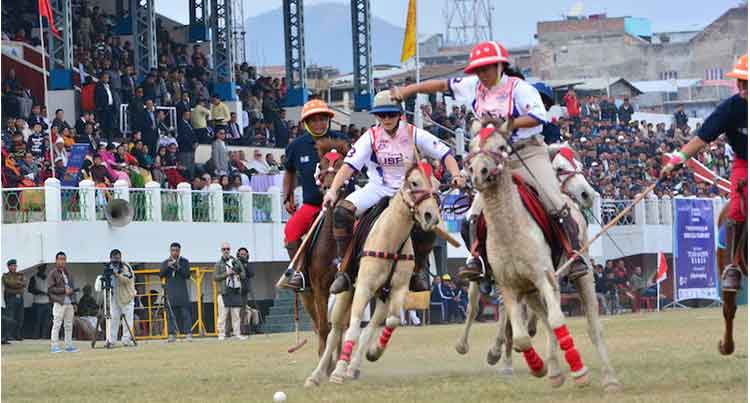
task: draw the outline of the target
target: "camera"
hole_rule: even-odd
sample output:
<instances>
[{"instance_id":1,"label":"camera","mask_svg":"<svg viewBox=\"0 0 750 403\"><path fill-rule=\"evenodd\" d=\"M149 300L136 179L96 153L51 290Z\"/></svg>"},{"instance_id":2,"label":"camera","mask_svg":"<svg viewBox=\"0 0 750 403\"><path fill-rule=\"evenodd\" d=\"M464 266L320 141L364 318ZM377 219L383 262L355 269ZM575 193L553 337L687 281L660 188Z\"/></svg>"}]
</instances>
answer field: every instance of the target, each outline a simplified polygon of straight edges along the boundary
<instances>
[{"instance_id":1,"label":"camera","mask_svg":"<svg viewBox=\"0 0 750 403\"><path fill-rule=\"evenodd\" d=\"M101 276L100 275L101 289L104 290L112 290L112 277L115 273L120 274L122 271L122 265L117 263L107 263Z\"/></svg>"}]
</instances>

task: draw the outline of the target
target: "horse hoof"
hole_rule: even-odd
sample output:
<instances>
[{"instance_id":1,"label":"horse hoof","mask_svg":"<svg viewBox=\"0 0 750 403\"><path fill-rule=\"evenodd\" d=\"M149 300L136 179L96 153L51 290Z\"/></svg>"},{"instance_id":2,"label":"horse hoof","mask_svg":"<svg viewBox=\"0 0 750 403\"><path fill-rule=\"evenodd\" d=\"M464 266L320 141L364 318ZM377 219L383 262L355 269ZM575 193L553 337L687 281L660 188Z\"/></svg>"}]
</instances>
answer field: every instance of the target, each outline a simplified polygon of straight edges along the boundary
<instances>
[{"instance_id":1,"label":"horse hoof","mask_svg":"<svg viewBox=\"0 0 750 403\"><path fill-rule=\"evenodd\" d=\"M355 380L359 379L360 375L360 369L352 370L351 369L347 371L346 376L348 379Z\"/></svg>"},{"instance_id":2,"label":"horse hoof","mask_svg":"<svg viewBox=\"0 0 750 403\"><path fill-rule=\"evenodd\" d=\"M621 392L623 388L622 384L617 381L612 381L614 382L610 382L605 385L604 389L606 393L616 393Z\"/></svg>"},{"instance_id":3,"label":"horse hoof","mask_svg":"<svg viewBox=\"0 0 750 403\"><path fill-rule=\"evenodd\" d=\"M580 387L584 387L589 385L591 381L588 370L587 369L584 373L574 378L575 384Z\"/></svg>"},{"instance_id":4,"label":"horse hoof","mask_svg":"<svg viewBox=\"0 0 750 403\"><path fill-rule=\"evenodd\" d=\"M329 380L330 380L330 383L337 384L341 385L344 384L344 379L342 376L338 376L334 373L335 374L332 374Z\"/></svg>"},{"instance_id":5,"label":"horse hoof","mask_svg":"<svg viewBox=\"0 0 750 403\"><path fill-rule=\"evenodd\" d=\"M541 370L537 372L531 372L531 373L534 377L541 378L546 376L547 374L548 369L546 363Z\"/></svg>"},{"instance_id":6,"label":"horse hoof","mask_svg":"<svg viewBox=\"0 0 750 403\"><path fill-rule=\"evenodd\" d=\"M382 355L382 354L381 350L368 350L366 354L366 357L368 361L373 362L377 361Z\"/></svg>"},{"instance_id":7,"label":"horse hoof","mask_svg":"<svg viewBox=\"0 0 750 403\"><path fill-rule=\"evenodd\" d=\"M320 386L318 380L312 377L308 377L305 382L304 385L305 388L317 387Z\"/></svg>"},{"instance_id":8,"label":"horse hoof","mask_svg":"<svg viewBox=\"0 0 750 403\"><path fill-rule=\"evenodd\" d=\"M733 354L734 350L734 343L732 342L724 343L724 341L720 340L718 344L718 349L721 355L729 355Z\"/></svg>"},{"instance_id":9,"label":"horse hoof","mask_svg":"<svg viewBox=\"0 0 750 403\"><path fill-rule=\"evenodd\" d=\"M498 362L502 355L502 353L497 354L493 353L493 349L490 349L487 354L486 359L488 364L492 366L493 366Z\"/></svg>"},{"instance_id":10,"label":"horse hoof","mask_svg":"<svg viewBox=\"0 0 750 403\"><path fill-rule=\"evenodd\" d=\"M504 377L511 377L513 374L513 368L511 367L505 367L498 370L499 374Z\"/></svg>"},{"instance_id":11,"label":"horse hoof","mask_svg":"<svg viewBox=\"0 0 750 403\"><path fill-rule=\"evenodd\" d=\"M469 350L469 348L468 343L464 343L458 342L455 346L456 352L461 355L465 355Z\"/></svg>"},{"instance_id":12,"label":"horse hoof","mask_svg":"<svg viewBox=\"0 0 750 403\"><path fill-rule=\"evenodd\" d=\"M553 388L557 388L561 387L564 383L565 382L565 378L564 374L561 373L557 375L551 375L549 378L550 383Z\"/></svg>"}]
</instances>

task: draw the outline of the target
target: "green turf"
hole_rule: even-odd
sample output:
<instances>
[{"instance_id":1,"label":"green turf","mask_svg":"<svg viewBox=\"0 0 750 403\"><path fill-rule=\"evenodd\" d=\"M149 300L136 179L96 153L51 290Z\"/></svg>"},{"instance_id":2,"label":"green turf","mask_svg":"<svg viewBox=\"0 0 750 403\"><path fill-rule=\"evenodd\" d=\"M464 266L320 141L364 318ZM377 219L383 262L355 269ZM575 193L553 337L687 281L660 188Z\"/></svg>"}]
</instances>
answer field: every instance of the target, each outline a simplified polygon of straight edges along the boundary
<instances>
[{"instance_id":1,"label":"green turf","mask_svg":"<svg viewBox=\"0 0 750 403\"><path fill-rule=\"evenodd\" d=\"M287 402L447 402L456 403L517 401L564 402L747 402L747 309L739 310L736 325L737 352L731 357L719 356L716 345L723 328L721 313L719 309L696 309L662 313L649 313L605 318L604 327L612 361L624 386L622 393L606 395L599 383L601 379L600 366L586 335L582 318L569 319L569 326L586 364L593 370L593 385L583 389L575 387L569 379L561 389L551 389L546 379L531 378L520 355L514 355L515 374L510 378L503 378L483 361L495 328L494 324L477 324L471 338L471 351L465 356L460 356L452 349L460 330L459 326L437 326L397 329L387 352L379 363L364 363L361 379L342 386L326 384L316 389L303 389L303 381L315 366L315 336L306 332L311 342L292 356L285 351L294 343L293 334L253 336L249 341L196 340L192 343L145 342L135 349L89 350L88 344L80 343L81 353L50 355L47 344L28 342L2 347L2 400L9 402L112 402L116 401L271 402L273 393L282 389L288 396ZM538 352L544 353L544 331L535 340Z\"/></svg>"}]
</instances>

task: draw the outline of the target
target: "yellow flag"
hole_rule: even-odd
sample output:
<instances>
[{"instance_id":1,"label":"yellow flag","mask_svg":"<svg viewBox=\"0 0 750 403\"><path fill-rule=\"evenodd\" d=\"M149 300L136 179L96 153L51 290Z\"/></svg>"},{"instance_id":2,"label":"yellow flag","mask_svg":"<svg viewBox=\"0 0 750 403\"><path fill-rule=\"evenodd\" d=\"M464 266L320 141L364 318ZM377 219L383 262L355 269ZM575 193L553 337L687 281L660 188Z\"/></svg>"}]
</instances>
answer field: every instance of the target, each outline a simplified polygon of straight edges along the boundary
<instances>
[{"instance_id":1,"label":"yellow flag","mask_svg":"<svg viewBox=\"0 0 750 403\"><path fill-rule=\"evenodd\" d=\"M401 63L405 62L416 55L416 0L409 0L406 26L401 58Z\"/></svg>"}]
</instances>

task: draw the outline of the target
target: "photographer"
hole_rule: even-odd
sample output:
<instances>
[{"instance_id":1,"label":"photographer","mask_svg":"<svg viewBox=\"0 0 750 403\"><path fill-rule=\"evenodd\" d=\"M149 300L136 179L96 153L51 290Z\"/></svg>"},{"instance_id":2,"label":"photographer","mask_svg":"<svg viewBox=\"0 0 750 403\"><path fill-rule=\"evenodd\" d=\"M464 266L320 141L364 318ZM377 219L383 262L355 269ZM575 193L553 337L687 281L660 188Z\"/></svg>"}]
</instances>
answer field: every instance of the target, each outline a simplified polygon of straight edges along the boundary
<instances>
[{"instance_id":1,"label":"photographer","mask_svg":"<svg viewBox=\"0 0 750 403\"><path fill-rule=\"evenodd\" d=\"M65 253L61 251L56 254L55 259L55 269L51 271L47 283L47 292L51 301L54 303L52 312L53 314L53 324L51 334L51 353L61 353L62 351L59 346L59 336L60 328L64 322L65 347L64 351L73 353L79 351L72 343L73 324L75 299L74 294L74 282L71 274L66 267L66 257Z\"/></svg>"},{"instance_id":2,"label":"photographer","mask_svg":"<svg viewBox=\"0 0 750 403\"><path fill-rule=\"evenodd\" d=\"M244 247L240 247L237 251L237 258L243 271L244 271L245 275L244 279L242 283L242 292L241 290L243 305L245 306L249 303L249 299L252 295L251 288L251 280L255 274L255 269L251 265L249 261L249 253L248 249Z\"/></svg>"},{"instance_id":3,"label":"photographer","mask_svg":"<svg viewBox=\"0 0 750 403\"><path fill-rule=\"evenodd\" d=\"M217 298L218 312L219 316L217 326L218 340L225 340L226 323L227 315L231 313L231 319L234 336L238 339L243 340L248 338L242 335L240 329L240 310L243 304L242 294L241 293L243 282L246 278L245 271L239 260L230 255L231 249L229 243L223 243L221 247L222 256L215 265L214 281L219 283L220 294Z\"/></svg>"},{"instance_id":4,"label":"photographer","mask_svg":"<svg viewBox=\"0 0 750 403\"><path fill-rule=\"evenodd\" d=\"M181 245L175 242L170 245L170 257L161 263L160 276L167 297L168 327L169 338L167 342L172 342L176 341L176 327L179 325L180 332L186 335L186 340L192 340L192 336L191 331L192 323L190 311L190 301L188 293L187 281L190 279L190 269L188 260L180 256L181 250Z\"/></svg>"},{"instance_id":5,"label":"photographer","mask_svg":"<svg viewBox=\"0 0 750 403\"><path fill-rule=\"evenodd\" d=\"M110 253L110 262L105 265L103 276L104 288L105 292L111 293L110 308L110 323L108 327L109 333L107 336L107 347L111 347L116 344L122 315L125 315L125 323L122 324L123 328L122 335L122 344L127 347L134 346L132 338L133 327L134 300L136 293L134 281L134 274L130 265L122 261L122 257L121 252L117 249L113 249ZM125 329L126 325L131 330Z\"/></svg>"}]
</instances>

